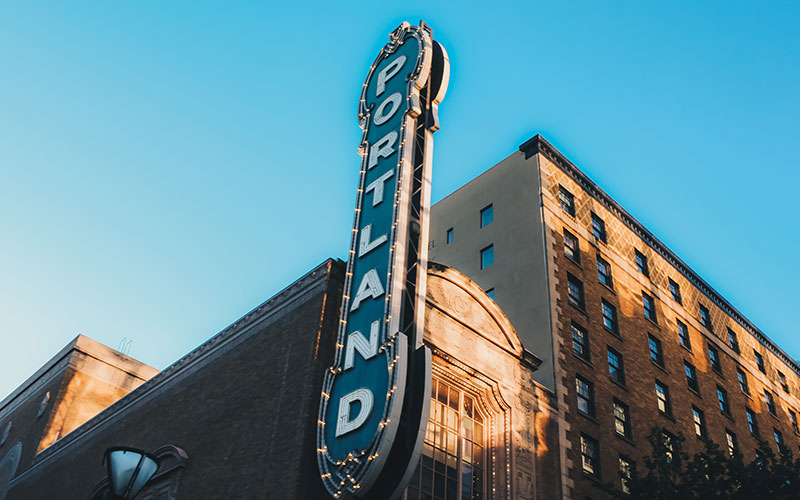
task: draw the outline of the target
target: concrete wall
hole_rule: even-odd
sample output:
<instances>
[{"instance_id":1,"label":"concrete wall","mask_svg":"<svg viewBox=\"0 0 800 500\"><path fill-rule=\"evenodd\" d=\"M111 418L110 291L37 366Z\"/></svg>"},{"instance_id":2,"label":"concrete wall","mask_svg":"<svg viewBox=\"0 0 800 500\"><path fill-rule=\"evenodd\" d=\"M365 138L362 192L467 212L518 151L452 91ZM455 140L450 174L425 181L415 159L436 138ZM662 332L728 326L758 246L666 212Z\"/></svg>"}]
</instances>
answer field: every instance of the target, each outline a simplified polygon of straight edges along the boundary
<instances>
[{"instance_id":1,"label":"concrete wall","mask_svg":"<svg viewBox=\"0 0 800 500\"><path fill-rule=\"evenodd\" d=\"M524 347L542 360L542 365L533 375L535 380L550 390L554 390L553 348L540 200L539 169L536 156L527 159L522 152L516 152L434 205L431 211L431 238L430 259L454 268L468 276L485 290L494 288L494 299L505 313L518 333ZM494 264L486 269L480 269L480 250L494 244ZM480 209L493 204L494 220L487 227L480 228ZM455 231L452 244L446 244L446 232L450 227Z\"/></svg>"}]
</instances>

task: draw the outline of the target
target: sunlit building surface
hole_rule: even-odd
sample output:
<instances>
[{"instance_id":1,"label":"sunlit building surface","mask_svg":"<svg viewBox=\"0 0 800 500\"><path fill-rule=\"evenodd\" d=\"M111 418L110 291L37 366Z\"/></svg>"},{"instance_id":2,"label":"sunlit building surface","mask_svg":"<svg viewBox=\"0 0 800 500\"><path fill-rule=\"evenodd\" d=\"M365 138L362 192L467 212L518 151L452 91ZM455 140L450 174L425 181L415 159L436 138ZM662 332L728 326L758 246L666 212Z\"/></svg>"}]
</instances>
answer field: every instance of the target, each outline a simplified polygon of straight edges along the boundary
<instances>
[{"instance_id":1,"label":"sunlit building surface","mask_svg":"<svg viewBox=\"0 0 800 500\"><path fill-rule=\"evenodd\" d=\"M426 299L424 341L433 353L430 413L420 458L403 500L500 499L603 499L598 483L621 481L618 471L629 471L650 450L645 439L655 424L687 437L689 452L699 451L706 439L751 458L758 439L768 440L779 450L798 450L799 369L796 363L550 144L537 135L508 157L432 207ZM136 500L251 498L316 500L328 498L317 465L316 431L323 376L333 362L346 265L330 258L161 372L80 336L0 404L0 500L61 499L101 500L109 483L101 460L109 447L124 446L149 451L161 464Z\"/></svg>"},{"instance_id":2,"label":"sunlit building surface","mask_svg":"<svg viewBox=\"0 0 800 500\"><path fill-rule=\"evenodd\" d=\"M725 449L741 451L752 461L759 438L770 442L776 450L791 449L796 454L800 438L797 421L800 366L652 234L542 137L537 135L512 154L432 207L430 258L460 270L491 294L515 328L524 348L543 359L533 378L557 395L562 498L602 498L596 482L622 482L618 472L627 470L650 450L646 439L653 425L664 426L670 433L686 435L689 452L698 452L709 438Z\"/></svg>"}]
</instances>

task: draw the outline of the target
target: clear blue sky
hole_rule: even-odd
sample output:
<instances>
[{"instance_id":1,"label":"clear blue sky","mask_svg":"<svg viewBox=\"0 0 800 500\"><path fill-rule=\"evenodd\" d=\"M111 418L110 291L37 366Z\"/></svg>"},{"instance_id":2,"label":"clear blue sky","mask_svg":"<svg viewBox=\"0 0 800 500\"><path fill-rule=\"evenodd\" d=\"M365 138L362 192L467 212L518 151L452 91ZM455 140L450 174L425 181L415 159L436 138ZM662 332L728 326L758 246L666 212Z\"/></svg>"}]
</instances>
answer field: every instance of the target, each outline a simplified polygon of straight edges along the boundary
<instances>
[{"instance_id":1,"label":"clear blue sky","mask_svg":"<svg viewBox=\"0 0 800 500\"><path fill-rule=\"evenodd\" d=\"M452 68L450 90L441 108L442 130L436 134L433 199L438 200L506 156L535 133L542 133L794 357L800 357L800 338L795 316L798 310L798 145L800 137L800 4L796 2L685 1L663 2L402 2L400 8L372 2L283 2L278 10L263 2L4 2L0 12L0 399L80 332L113 347L125 336L134 340L131 355L162 369L326 258L345 257L348 248L358 170L356 104L365 73L390 31L402 21L426 19L449 52Z\"/></svg>"}]
</instances>

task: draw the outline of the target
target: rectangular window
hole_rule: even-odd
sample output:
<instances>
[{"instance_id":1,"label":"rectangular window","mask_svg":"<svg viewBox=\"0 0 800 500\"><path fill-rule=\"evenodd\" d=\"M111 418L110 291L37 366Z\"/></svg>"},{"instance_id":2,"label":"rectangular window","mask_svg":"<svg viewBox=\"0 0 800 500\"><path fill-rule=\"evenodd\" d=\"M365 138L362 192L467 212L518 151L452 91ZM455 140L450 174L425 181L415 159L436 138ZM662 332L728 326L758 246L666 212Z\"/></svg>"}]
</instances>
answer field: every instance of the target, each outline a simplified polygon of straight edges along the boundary
<instances>
[{"instance_id":1,"label":"rectangular window","mask_svg":"<svg viewBox=\"0 0 800 500\"><path fill-rule=\"evenodd\" d=\"M481 269L484 269L490 266L494 263L494 255L493 244L480 251L480 257Z\"/></svg>"},{"instance_id":2,"label":"rectangular window","mask_svg":"<svg viewBox=\"0 0 800 500\"><path fill-rule=\"evenodd\" d=\"M784 392L789 393L789 388L787 380L785 374L780 371L778 371L779 382L782 387L784 391Z\"/></svg>"},{"instance_id":3,"label":"rectangular window","mask_svg":"<svg viewBox=\"0 0 800 500\"><path fill-rule=\"evenodd\" d=\"M688 387L694 391L699 393L699 385L698 380L696 374L696 369L690 362L684 361L685 372L687 380Z\"/></svg>"},{"instance_id":4,"label":"rectangular window","mask_svg":"<svg viewBox=\"0 0 800 500\"><path fill-rule=\"evenodd\" d=\"M494 300L495 296L495 291L494 287L489 289L484 292L493 300Z\"/></svg>"},{"instance_id":5,"label":"rectangular window","mask_svg":"<svg viewBox=\"0 0 800 500\"><path fill-rule=\"evenodd\" d=\"M613 408L615 424L615 430L618 435L625 437L630 438L631 434L630 416L629 407L623 403L615 399L613 400Z\"/></svg>"},{"instance_id":6,"label":"rectangular window","mask_svg":"<svg viewBox=\"0 0 800 500\"><path fill-rule=\"evenodd\" d=\"M584 328L573 322L571 326L573 341L573 352L578 356L588 361L590 358L589 342L588 333Z\"/></svg>"},{"instance_id":7,"label":"rectangular window","mask_svg":"<svg viewBox=\"0 0 800 500\"><path fill-rule=\"evenodd\" d=\"M621 486L620 484L621 491L625 494L631 494L631 484L630 484L632 476L634 464L629 458L623 455L619 455L619 473L621 481Z\"/></svg>"},{"instance_id":8,"label":"rectangular window","mask_svg":"<svg viewBox=\"0 0 800 500\"><path fill-rule=\"evenodd\" d=\"M775 428L773 428L773 433L777 448L778 452L782 454L786 451L785 445L782 434L780 431Z\"/></svg>"},{"instance_id":9,"label":"rectangular window","mask_svg":"<svg viewBox=\"0 0 800 500\"><path fill-rule=\"evenodd\" d=\"M568 274L568 294L569 302L580 309L585 309L584 290L583 283L571 274Z\"/></svg>"},{"instance_id":10,"label":"rectangular window","mask_svg":"<svg viewBox=\"0 0 800 500\"><path fill-rule=\"evenodd\" d=\"M800 428L799 430L798 425L797 414L792 410L788 410L789 418L790 418L790 422L795 433L800 433Z\"/></svg>"},{"instance_id":11,"label":"rectangular window","mask_svg":"<svg viewBox=\"0 0 800 500\"><path fill-rule=\"evenodd\" d=\"M598 278L601 283L609 287L609 288L613 288L613 284L610 264L599 256L598 255L597 260Z\"/></svg>"},{"instance_id":12,"label":"rectangular window","mask_svg":"<svg viewBox=\"0 0 800 500\"><path fill-rule=\"evenodd\" d=\"M611 347L608 347L607 354L609 373L611 379L619 383L624 385L625 381L624 370L624 364L622 355Z\"/></svg>"},{"instance_id":13,"label":"rectangular window","mask_svg":"<svg viewBox=\"0 0 800 500\"><path fill-rule=\"evenodd\" d=\"M740 352L739 347L738 340L735 332L728 328L727 330L729 347L735 352L738 353Z\"/></svg>"},{"instance_id":14,"label":"rectangular window","mask_svg":"<svg viewBox=\"0 0 800 500\"><path fill-rule=\"evenodd\" d=\"M647 257L637 250L635 250L635 260L636 266L639 272L645 276L649 278L649 271Z\"/></svg>"},{"instance_id":15,"label":"rectangular window","mask_svg":"<svg viewBox=\"0 0 800 500\"><path fill-rule=\"evenodd\" d=\"M759 353L755 351L754 352L754 357L756 364L758 368L761 372L766 374L766 370L764 361L763 356Z\"/></svg>"},{"instance_id":16,"label":"rectangular window","mask_svg":"<svg viewBox=\"0 0 800 500\"><path fill-rule=\"evenodd\" d=\"M708 330L713 331L709 310L701 304L699 304L700 318L700 323L708 329Z\"/></svg>"},{"instance_id":17,"label":"rectangular window","mask_svg":"<svg viewBox=\"0 0 800 500\"><path fill-rule=\"evenodd\" d=\"M493 220L493 205L491 204L480 211L480 228L484 227L490 224Z\"/></svg>"},{"instance_id":18,"label":"rectangular window","mask_svg":"<svg viewBox=\"0 0 800 500\"><path fill-rule=\"evenodd\" d=\"M737 374L740 390L745 394L749 394L749 389L746 375L741 369L737 368Z\"/></svg>"},{"instance_id":19,"label":"rectangular window","mask_svg":"<svg viewBox=\"0 0 800 500\"><path fill-rule=\"evenodd\" d=\"M679 343L684 347L691 350L691 343L688 329L687 325L680 321L681 320L676 320L677 324L677 328L679 337Z\"/></svg>"},{"instance_id":20,"label":"rectangular window","mask_svg":"<svg viewBox=\"0 0 800 500\"><path fill-rule=\"evenodd\" d=\"M562 210L571 216L575 217L575 209L574 196L567 190L562 186L560 186L559 194L559 198Z\"/></svg>"},{"instance_id":21,"label":"rectangular window","mask_svg":"<svg viewBox=\"0 0 800 500\"><path fill-rule=\"evenodd\" d=\"M673 461L674 451L674 445L676 437L666 431L662 431L661 435L665 451L665 455L667 462L671 463Z\"/></svg>"},{"instance_id":22,"label":"rectangular window","mask_svg":"<svg viewBox=\"0 0 800 500\"><path fill-rule=\"evenodd\" d=\"M730 415L730 408L728 396L727 391L721 387L722 386L717 385L717 391L718 401L721 412L727 415Z\"/></svg>"},{"instance_id":23,"label":"rectangular window","mask_svg":"<svg viewBox=\"0 0 800 500\"><path fill-rule=\"evenodd\" d=\"M706 438L707 434L705 422L704 415L703 411L692 405L692 412L696 436L702 439Z\"/></svg>"},{"instance_id":24,"label":"rectangular window","mask_svg":"<svg viewBox=\"0 0 800 500\"><path fill-rule=\"evenodd\" d=\"M719 373L722 373L722 369L720 357L718 350L714 345L708 344L708 349L709 361L713 370Z\"/></svg>"},{"instance_id":25,"label":"rectangular window","mask_svg":"<svg viewBox=\"0 0 800 500\"><path fill-rule=\"evenodd\" d=\"M594 402L594 393L593 384L579 376L576 379L577 405L578 411L588 416L593 417L595 413Z\"/></svg>"},{"instance_id":26,"label":"rectangular window","mask_svg":"<svg viewBox=\"0 0 800 500\"><path fill-rule=\"evenodd\" d=\"M671 405L669 392L669 388L664 384L657 380L655 383L657 399L657 404L659 412L667 416L671 416Z\"/></svg>"},{"instance_id":27,"label":"rectangular window","mask_svg":"<svg viewBox=\"0 0 800 500\"><path fill-rule=\"evenodd\" d=\"M576 263L580 264L581 257L578 238L564 228L564 235L565 255Z\"/></svg>"},{"instance_id":28,"label":"rectangular window","mask_svg":"<svg viewBox=\"0 0 800 500\"><path fill-rule=\"evenodd\" d=\"M617 315L616 308L607 302L603 298L602 303L603 323L605 328L615 334L618 332Z\"/></svg>"},{"instance_id":29,"label":"rectangular window","mask_svg":"<svg viewBox=\"0 0 800 500\"><path fill-rule=\"evenodd\" d=\"M758 426L755 414L750 408L746 408L746 416L750 433L758 438L759 434Z\"/></svg>"},{"instance_id":30,"label":"rectangular window","mask_svg":"<svg viewBox=\"0 0 800 500\"><path fill-rule=\"evenodd\" d=\"M593 212L591 213L592 225L592 232L595 237L602 242L606 242L606 231L605 222Z\"/></svg>"},{"instance_id":31,"label":"rectangular window","mask_svg":"<svg viewBox=\"0 0 800 500\"><path fill-rule=\"evenodd\" d=\"M736 436L732 431L726 429L726 435L727 451L730 456L735 456L738 452L738 444Z\"/></svg>"},{"instance_id":32,"label":"rectangular window","mask_svg":"<svg viewBox=\"0 0 800 500\"><path fill-rule=\"evenodd\" d=\"M764 394L765 403L769 412L773 415L777 415L777 413L773 394L769 391L765 389Z\"/></svg>"},{"instance_id":33,"label":"rectangular window","mask_svg":"<svg viewBox=\"0 0 800 500\"><path fill-rule=\"evenodd\" d=\"M643 291L642 294L642 298L644 313L645 317L657 324L657 320L655 304L653 297Z\"/></svg>"},{"instance_id":34,"label":"rectangular window","mask_svg":"<svg viewBox=\"0 0 800 500\"><path fill-rule=\"evenodd\" d=\"M454 230L453 228L449 228L446 233L446 244L450 244L453 242Z\"/></svg>"},{"instance_id":35,"label":"rectangular window","mask_svg":"<svg viewBox=\"0 0 800 500\"><path fill-rule=\"evenodd\" d=\"M598 441L583 434L581 434L581 446L582 468L583 472L591 476L598 477L600 472L599 465L599 450Z\"/></svg>"},{"instance_id":36,"label":"rectangular window","mask_svg":"<svg viewBox=\"0 0 800 500\"><path fill-rule=\"evenodd\" d=\"M664 366L663 354L661 341L651 335L649 337L649 342L650 356L652 361L660 366Z\"/></svg>"},{"instance_id":37,"label":"rectangular window","mask_svg":"<svg viewBox=\"0 0 800 500\"><path fill-rule=\"evenodd\" d=\"M682 299L681 294L680 287L677 282L669 278L669 289L673 300L679 304L682 304Z\"/></svg>"}]
</instances>

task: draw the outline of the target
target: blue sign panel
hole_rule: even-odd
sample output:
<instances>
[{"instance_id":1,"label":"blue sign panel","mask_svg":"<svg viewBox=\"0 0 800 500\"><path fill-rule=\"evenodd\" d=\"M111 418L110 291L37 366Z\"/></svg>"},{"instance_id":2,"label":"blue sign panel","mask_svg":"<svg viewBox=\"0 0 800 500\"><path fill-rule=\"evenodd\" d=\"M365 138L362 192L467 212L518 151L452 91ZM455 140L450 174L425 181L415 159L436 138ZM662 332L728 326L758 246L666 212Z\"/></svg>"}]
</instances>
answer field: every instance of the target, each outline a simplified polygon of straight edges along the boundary
<instances>
[{"instance_id":1,"label":"blue sign panel","mask_svg":"<svg viewBox=\"0 0 800 500\"><path fill-rule=\"evenodd\" d=\"M424 310L424 279L427 243L420 245L420 223L425 227L423 238L427 240L427 219L421 220L421 213L427 214L429 199L429 175L418 181L430 155L425 143L435 128L426 125L427 115L435 116L435 108L444 92L441 73L437 79L437 92L431 98L430 81L432 61L443 59L446 67L446 56L423 28L403 23L392 35L369 71L359 102L359 119L363 133L360 151L362 159L353 233L345 283L335 360L324 381L319 415L317 439L318 462L325 487L335 499L347 494L366 498L376 481L386 482L382 472L388 460L394 468L402 461L416 460L420 441L416 434L420 419L427 420L427 408L405 400L409 383L430 376L430 356L414 356L415 349L422 353L420 309ZM400 427L411 452L398 454L396 439ZM399 486L410 467L400 463L399 477L394 479ZM415 424L407 425L404 413L414 413ZM415 155L415 145L426 153ZM422 376L409 377L409 369ZM428 401L427 391L420 399Z\"/></svg>"}]
</instances>

